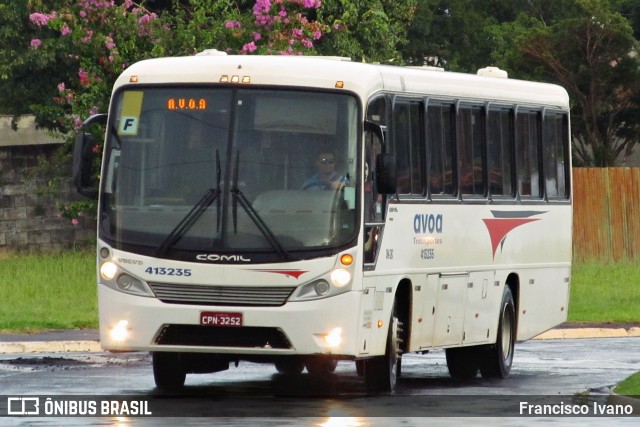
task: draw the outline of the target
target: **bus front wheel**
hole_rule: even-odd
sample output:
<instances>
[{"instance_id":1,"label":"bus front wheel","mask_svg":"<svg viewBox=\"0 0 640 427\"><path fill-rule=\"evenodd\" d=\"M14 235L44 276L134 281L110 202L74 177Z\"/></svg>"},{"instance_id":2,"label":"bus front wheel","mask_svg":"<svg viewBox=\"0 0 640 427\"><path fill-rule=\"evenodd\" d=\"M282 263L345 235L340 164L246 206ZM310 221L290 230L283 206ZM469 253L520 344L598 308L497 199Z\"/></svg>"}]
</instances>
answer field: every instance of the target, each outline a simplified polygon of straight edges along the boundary
<instances>
[{"instance_id":1,"label":"bus front wheel","mask_svg":"<svg viewBox=\"0 0 640 427\"><path fill-rule=\"evenodd\" d=\"M173 391L178 390L184 386L186 375L186 371L180 353L168 352L153 352L152 357L153 373L156 386L163 391Z\"/></svg>"},{"instance_id":2,"label":"bus front wheel","mask_svg":"<svg viewBox=\"0 0 640 427\"><path fill-rule=\"evenodd\" d=\"M307 370L310 375L314 375L318 376L330 374L334 372L337 366L337 360L335 359L319 356L321 357L313 357L307 360L305 364Z\"/></svg>"},{"instance_id":3,"label":"bus front wheel","mask_svg":"<svg viewBox=\"0 0 640 427\"><path fill-rule=\"evenodd\" d=\"M301 374L305 367L304 360L297 358L285 358L287 359L276 360L274 364L277 371L282 374L289 375L297 375Z\"/></svg>"},{"instance_id":4,"label":"bus front wheel","mask_svg":"<svg viewBox=\"0 0 640 427\"><path fill-rule=\"evenodd\" d=\"M507 286L504 291L501 307L497 335L497 339L495 344L488 347L483 354L480 360L480 371L483 378L506 378L510 372L513 360L515 346L516 330L516 319L514 298L511 289Z\"/></svg>"},{"instance_id":5,"label":"bus front wheel","mask_svg":"<svg viewBox=\"0 0 640 427\"><path fill-rule=\"evenodd\" d=\"M363 368L367 390L371 392L385 392L392 393L395 389L400 370L401 358L402 351L400 347L402 330L402 325L398 317L396 310L397 305L394 303L387 336L385 355L380 357L375 357L364 361Z\"/></svg>"}]
</instances>

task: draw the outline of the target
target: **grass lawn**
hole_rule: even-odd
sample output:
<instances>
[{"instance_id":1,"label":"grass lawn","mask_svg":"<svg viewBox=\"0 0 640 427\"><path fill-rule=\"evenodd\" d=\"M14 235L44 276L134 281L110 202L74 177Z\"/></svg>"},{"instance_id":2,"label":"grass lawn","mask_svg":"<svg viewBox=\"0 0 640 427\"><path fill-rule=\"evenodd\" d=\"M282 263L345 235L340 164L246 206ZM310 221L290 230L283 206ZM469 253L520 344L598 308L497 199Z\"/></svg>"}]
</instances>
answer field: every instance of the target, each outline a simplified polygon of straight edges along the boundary
<instances>
[{"instance_id":1,"label":"grass lawn","mask_svg":"<svg viewBox=\"0 0 640 427\"><path fill-rule=\"evenodd\" d=\"M625 323L640 323L640 317L638 307L640 300L640 263L636 262L627 261L615 263L589 262L574 263L572 271L571 294L570 299L568 320L572 322L602 322Z\"/></svg>"},{"instance_id":2,"label":"grass lawn","mask_svg":"<svg viewBox=\"0 0 640 427\"><path fill-rule=\"evenodd\" d=\"M640 397L640 372L638 372L617 385L614 390L618 394L629 396Z\"/></svg>"},{"instance_id":3,"label":"grass lawn","mask_svg":"<svg viewBox=\"0 0 640 427\"><path fill-rule=\"evenodd\" d=\"M5 255L0 260L0 332L28 332L51 329L64 329L97 328L97 308L95 266L95 253L90 250L47 255L19 255L15 254Z\"/></svg>"}]
</instances>

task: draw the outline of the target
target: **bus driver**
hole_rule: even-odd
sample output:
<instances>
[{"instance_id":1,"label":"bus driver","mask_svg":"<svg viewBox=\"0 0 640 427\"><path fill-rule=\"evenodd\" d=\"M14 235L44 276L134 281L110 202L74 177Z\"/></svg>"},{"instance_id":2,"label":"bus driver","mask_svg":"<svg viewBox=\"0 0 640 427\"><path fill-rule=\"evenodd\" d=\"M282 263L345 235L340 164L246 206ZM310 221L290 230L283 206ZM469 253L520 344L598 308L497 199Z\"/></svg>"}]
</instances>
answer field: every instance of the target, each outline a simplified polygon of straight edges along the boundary
<instances>
[{"instance_id":1,"label":"bus driver","mask_svg":"<svg viewBox=\"0 0 640 427\"><path fill-rule=\"evenodd\" d=\"M316 173L310 177L303 183L302 188L304 190L325 190L338 189L347 182L346 178L335 171L335 156L333 152L329 151L321 151L318 155L315 162Z\"/></svg>"}]
</instances>

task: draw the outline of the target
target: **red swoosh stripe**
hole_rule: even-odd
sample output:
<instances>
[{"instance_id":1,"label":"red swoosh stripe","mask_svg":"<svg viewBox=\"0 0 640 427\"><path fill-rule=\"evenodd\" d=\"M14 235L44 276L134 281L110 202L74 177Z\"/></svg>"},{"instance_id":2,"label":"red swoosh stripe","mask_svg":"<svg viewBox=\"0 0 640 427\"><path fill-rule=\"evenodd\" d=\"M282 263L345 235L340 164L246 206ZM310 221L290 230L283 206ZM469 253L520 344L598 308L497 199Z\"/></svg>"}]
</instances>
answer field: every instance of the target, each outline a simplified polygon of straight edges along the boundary
<instances>
[{"instance_id":1,"label":"red swoosh stripe","mask_svg":"<svg viewBox=\"0 0 640 427\"><path fill-rule=\"evenodd\" d=\"M521 218L495 218L491 219L483 219L490 235L494 258L498 246L503 240L509 232L518 227L527 223L540 220L539 219Z\"/></svg>"},{"instance_id":2,"label":"red swoosh stripe","mask_svg":"<svg viewBox=\"0 0 640 427\"><path fill-rule=\"evenodd\" d=\"M275 269L273 270L252 270L254 271L265 272L269 273L280 274L293 277L297 279L302 275L308 271L298 270L283 270Z\"/></svg>"}]
</instances>

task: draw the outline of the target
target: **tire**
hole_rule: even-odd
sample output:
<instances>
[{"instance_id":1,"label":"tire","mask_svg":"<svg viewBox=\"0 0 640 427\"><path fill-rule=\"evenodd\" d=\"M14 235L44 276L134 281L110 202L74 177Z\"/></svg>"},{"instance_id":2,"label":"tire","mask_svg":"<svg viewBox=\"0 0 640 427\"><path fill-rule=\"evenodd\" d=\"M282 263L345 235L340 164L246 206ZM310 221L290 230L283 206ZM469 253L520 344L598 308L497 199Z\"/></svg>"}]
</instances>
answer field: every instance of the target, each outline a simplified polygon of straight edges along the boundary
<instances>
[{"instance_id":1,"label":"tire","mask_svg":"<svg viewBox=\"0 0 640 427\"><path fill-rule=\"evenodd\" d=\"M186 377L186 371L183 365L180 353L166 352L153 352L152 355L153 373L155 383L158 389L165 391L176 391L181 389L184 385Z\"/></svg>"},{"instance_id":2,"label":"tire","mask_svg":"<svg viewBox=\"0 0 640 427\"><path fill-rule=\"evenodd\" d=\"M385 355L365 360L364 367L364 373L366 385L369 392L376 392L393 393L395 390L400 371L402 351L400 347L402 330L401 326L396 310L396 304L394 304L390 321L386 344Z\"/></svg>"},{"instance_id":3,"label":"tire","mask_svg":"<svg viewBox=\"0 0 640 427\"><path fill-rule=\"evenodd\" d=\"M305 364L308 372L310 375L319 376L330 374L334 372L337 366L337 360L326 357L313 357L315 358L308 359Z\"/></svg>"},{"instance_id":4,"label":"tire","mask_svg":"<svg viewBox=\"0 0 640 427\"><path fill-rule=\"evenodd\" d=\"M300 359L296 358L289 358L275 361L275 367L278 372L282 374L289 375L297 375L301 374L305 367L304 361Z\"/></svg>"},{"instance_id":5,"label":"tire","mask_svg":"<svg viewBox=\"0 0 640 427\"><path fill-rule=\"evenodd\" d=\"M507 378L511 370L515 349L516 327L516 318L514 298L510 288L506 286L504 292L501 305L498 327L496 343L486 348L480 360L480 371L483 378L498 378L502 379Z\"/></svg>"},{"instance_id":6,"label":"tire","mask_svg":"<svg viewBox=\"0 0 640 427\"><path fill-rule=\"evenodd\" d=\"M458 380L468 380L476 378L478 371L478 351L477 347L465 347L463 348L451 348L445 350L447 365L451 377Z\"/></svg>"}]
</instances>

